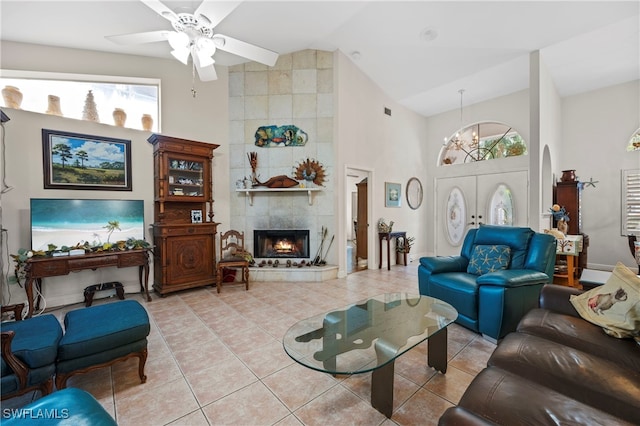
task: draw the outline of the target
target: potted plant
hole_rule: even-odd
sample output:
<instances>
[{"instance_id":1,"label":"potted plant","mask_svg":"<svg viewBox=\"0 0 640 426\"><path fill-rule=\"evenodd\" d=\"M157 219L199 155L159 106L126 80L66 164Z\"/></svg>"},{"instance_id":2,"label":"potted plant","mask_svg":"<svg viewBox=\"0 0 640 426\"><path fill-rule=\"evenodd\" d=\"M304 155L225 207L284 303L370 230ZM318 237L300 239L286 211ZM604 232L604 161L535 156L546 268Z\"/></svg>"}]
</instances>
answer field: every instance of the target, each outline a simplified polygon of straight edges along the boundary
<instances>
[{"instance_id":1,"label":"potted plant","mask_svg":"<svg viewBox=\"0 0 640 426\"><path fill-rule=\"evenodd\" d=\"M403 237L398 237L396 241L396 264L406 265L405 260L405 254L410 253L410 250L415 241L415 237L410 237L407 236Z\"/></svg>"}]
</instances>

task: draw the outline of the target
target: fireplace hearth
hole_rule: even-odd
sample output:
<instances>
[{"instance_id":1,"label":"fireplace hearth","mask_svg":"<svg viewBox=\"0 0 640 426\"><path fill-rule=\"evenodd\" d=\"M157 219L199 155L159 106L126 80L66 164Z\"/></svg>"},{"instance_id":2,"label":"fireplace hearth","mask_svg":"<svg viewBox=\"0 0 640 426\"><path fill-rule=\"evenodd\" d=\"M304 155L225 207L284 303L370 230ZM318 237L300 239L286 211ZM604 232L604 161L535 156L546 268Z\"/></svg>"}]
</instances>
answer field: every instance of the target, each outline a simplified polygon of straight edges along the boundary
<instances>
[{"instance_id":1,"label":"fireplace hearth","mask_svg":"<svg viewBox=\"0 0 640 426\"><path fill-rule=\"evenodd\" d=\"M310 257L309 250L309 230L254 230L254 258L297 258L306 259Z\"/></svg>"}]
</instances>

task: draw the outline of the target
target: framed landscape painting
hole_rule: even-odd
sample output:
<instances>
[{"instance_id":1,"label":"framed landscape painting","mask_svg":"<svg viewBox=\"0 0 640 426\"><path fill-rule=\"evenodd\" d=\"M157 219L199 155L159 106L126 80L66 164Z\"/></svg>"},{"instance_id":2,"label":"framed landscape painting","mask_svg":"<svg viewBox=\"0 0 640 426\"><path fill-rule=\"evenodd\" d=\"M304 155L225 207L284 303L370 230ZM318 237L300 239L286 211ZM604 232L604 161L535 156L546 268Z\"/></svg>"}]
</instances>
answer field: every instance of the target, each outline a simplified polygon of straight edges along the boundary
<instances>
[{"instance_id":1,"label":"framed landscape painting","mask_svg":"<svg viewBox=\"0 0 640 426\"><path fill-rule=\"evenodd\" d=\"M127 140L42 129L44 176L44 189L108 190L115 191L132 191L131 172L131 141Z\"/></svg>"}]
</instances>

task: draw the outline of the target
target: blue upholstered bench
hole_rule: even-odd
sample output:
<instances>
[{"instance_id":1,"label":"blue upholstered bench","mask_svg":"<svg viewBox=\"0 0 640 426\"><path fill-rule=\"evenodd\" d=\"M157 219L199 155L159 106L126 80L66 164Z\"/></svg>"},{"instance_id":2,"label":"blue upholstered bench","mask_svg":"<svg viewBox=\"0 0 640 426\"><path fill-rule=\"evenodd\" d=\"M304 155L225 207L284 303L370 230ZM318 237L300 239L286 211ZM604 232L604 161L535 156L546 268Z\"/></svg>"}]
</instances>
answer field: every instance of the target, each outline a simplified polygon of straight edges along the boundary
<instances>
[{"instance_id":1,"label":"blue upholstered bench","mask_svg":"<svg viewBox=\"0 0 640 426\"><path fill-rule=\"evenodd\" d=\"M118 426L111 416L93 396L84 390L73 388L69 388L54 392L21 408L2 410L2 426L8 426L30 424L41 426L63 425Z\"/></svg>"},{"instance_id":2,"label":"blue upholstered bench","mask_svg":"<svg viewBox=\"0 0 640 426\"><path fill-rule=\"evenodd\" d=\"M65 332L59 343L56 368L56 388L61 389L66 388L66 382L71 376L98 368L111 365L116 362L125 360L131 357L139 357L139 374L142 384L147 380L144 371L147 354L147 337L150 331L149 318L144 308L135 300L125 300L71 311L67 313L64 320Z\"/></svg>"}]
</instances>

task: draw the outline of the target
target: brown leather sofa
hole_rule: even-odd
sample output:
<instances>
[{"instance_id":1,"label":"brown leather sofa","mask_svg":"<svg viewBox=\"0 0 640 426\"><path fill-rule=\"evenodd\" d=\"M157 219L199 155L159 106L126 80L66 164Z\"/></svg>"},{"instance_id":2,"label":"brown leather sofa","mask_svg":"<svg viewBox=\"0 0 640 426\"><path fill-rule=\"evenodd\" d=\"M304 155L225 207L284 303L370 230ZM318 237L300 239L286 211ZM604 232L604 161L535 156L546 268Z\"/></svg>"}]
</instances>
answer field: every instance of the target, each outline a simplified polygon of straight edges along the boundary
<instances>
[{"instance_id":1,"label":"brown leather sofa","mask_svg":"<svg viewBox=\"0 0 640 426\"><path fill-rule=\"evenodd\" d=\"M509 334L501 341L489 360L487 368L478 374L467 389L456 407L449 408L439 420L439 425L485 425L489 424L510 425L545 425L554 424L609 425L640 424L640 347L631 339L618 339L606 335L601 328L582 319L570 303L569 295L581 293L576 289L555 285L545 285L541 291L540 308L531 310L522 319L515 332Z\"/></svg>"}]
</instances>

